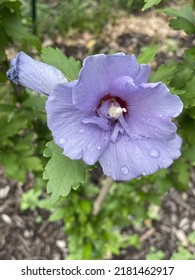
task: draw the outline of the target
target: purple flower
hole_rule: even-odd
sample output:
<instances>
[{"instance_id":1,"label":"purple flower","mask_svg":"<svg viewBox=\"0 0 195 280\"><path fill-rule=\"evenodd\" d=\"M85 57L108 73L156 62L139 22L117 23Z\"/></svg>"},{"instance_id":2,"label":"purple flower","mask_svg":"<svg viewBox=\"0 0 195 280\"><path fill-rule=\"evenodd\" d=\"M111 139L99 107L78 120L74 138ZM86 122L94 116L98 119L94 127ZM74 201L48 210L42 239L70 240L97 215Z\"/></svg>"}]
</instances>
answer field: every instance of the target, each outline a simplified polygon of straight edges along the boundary
<instances>
[{"instance_id":1,"label":"purple flower","mask_svg":"<svg viewBox=\"0 0 195 280\"><path fill-rule=\"evenodd\" d=\"M183 106L178 96L170 94L168 88L162 83L147 83L150 73L150 65L138 64L134 55L126 55L122 53L111 55L98 54L87 57L84 62L77 81L67 82L66 78L62 77L62 73L53 67L33 60L23 53L19 53L12 62L12 66L8 73L8 77L15 82L49 96L46 105L48 127L52 132L55 143L63 149L63 154L72 159L82 159L86 164L91 165L98 161L102 167L104 174L111 177L115 180L122 180L126 181L139 176L153 173L159 169L169 167L180 155L181 139L176 133L177 128L171 119L181 113Z\"/></svg>"}]
</instances>

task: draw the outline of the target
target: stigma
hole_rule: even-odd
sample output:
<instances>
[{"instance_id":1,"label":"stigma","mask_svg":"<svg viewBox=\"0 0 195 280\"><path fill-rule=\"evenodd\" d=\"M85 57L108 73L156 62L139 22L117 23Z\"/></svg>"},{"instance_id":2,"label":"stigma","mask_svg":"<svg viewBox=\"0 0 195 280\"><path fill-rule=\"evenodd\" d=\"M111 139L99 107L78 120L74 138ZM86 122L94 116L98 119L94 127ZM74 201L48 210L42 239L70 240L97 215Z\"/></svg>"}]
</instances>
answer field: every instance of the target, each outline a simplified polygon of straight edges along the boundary
<instances>
[{"instance_id":1,"label":"stigma","mask_svg":"<svg viewBox=\"0 0 195 280\"><path fill-rule=\"evenodd\" d=\"M122 113L126 113L127 112L126 108L122 108L119 106L117 106L112 103L111 103L110 107L109 107L107 112L110 117L116 118L118 119Z\"/></svg>"}]
</instances>

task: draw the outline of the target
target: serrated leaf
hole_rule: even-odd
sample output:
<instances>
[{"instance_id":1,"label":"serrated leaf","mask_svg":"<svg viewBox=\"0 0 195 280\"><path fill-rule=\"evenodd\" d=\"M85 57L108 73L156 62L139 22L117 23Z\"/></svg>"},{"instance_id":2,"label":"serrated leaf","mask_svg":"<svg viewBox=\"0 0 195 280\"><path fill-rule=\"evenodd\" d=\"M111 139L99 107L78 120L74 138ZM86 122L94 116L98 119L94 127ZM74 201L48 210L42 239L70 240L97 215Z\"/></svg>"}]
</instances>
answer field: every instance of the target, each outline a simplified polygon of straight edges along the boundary
<instances>
[{"instance_id":1,"label":"serrated leaf","mask_svg":"<svg viewBox=\"0 0 195 280\"><path fill-rule=\"evenodd\" d=\"M145 0L146 4L143 6L142 11L146 11L145 10L150 8L155 5L159 4L162 0Z\"/></svg>"},{"instance_id":2,"label":"serrated leaf","mask_svg":"<svg viewBox=\"0 0 195 280\"><path fill-rule=\"evenodd\" d=\"M57 48L55 49L49 47L47 48L43 48L41 57L43 61L44 62L55 67L61 71L69 81L72 81L77 79L81 67L80 62L75 60L73 57L67 58L62 52L62 51Z\"/></svg>"},{"instance_id":3,"label":"serrated leaf","mask_svg":"<svg viewBox=\"0 0 195 280\"><path fill-rule=\"evenodd\" d=\"M72 160L66 157L62 154L62 150L52 141L47 144L47 146L44 155L48 157L48 156L52 156L45 167L44 178L49 180L47 185L47 189L48 193L51 193L51 204L55 203L61 196L67 196L70 192L72 187L78 186L82 182L84 181L85 177L86 165L82 161L78 160Z\"/></svg>"},{"instance_id":4,"label":"serrated leaf","mask_svg":"<svg viewBox=\"0 0 195 280\"><path fill-rule=\"evenodd\" d=\"M159 46L155 45L151 46L150 46L145 49L139 56L138 58L138 62L141 63L147 64L147 63L151 62L151 61L158 52L159 48Z\"/></svg>"}]
</instances>

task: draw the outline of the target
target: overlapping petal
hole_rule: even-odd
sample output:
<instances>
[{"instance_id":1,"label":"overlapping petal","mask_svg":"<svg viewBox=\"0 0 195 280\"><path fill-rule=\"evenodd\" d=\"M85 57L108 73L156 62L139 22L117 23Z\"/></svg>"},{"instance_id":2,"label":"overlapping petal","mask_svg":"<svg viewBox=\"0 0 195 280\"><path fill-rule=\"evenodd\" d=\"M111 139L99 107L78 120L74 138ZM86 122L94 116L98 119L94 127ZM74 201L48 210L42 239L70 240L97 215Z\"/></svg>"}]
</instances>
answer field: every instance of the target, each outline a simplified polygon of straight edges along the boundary
<instances>
[{"instance_id":1,"label":"overlapping petal","mask_svg":"<svg viewBox=\"0 0 195 280\"><path fill-rule=\"evenodd\" d=\"M181 138L178 136L174 139L167 142L159 139L154 139L132 140L127 136L122 135L116 143L110 142L108 147L100 158L99 161L103 169L104 174L111 177L116 180L126 181L137 177L143 175L151 174L155 172L161 168L166 168L170 166L174 160L178 158L181 154L180 150L181 146Z\"/></svg>"},{"instance_id":2,"label":"overlapping petal","mask_svg":"<svg viewBox=\"0 0 195 280\"><path fill-rule=\"evenodd\" d=\"M46 104L47 118L48 126L52 132L55 143L63 149L63 153L67 156L72 159L82 159L86 163L90 165L94 164L99 158L107 147L110 137L110 131L105 131L96 124L89 122L85 123L82 119L90 119L90 115L77 109L72 103L72 88L75 86L76 82L64 84L65 85L60 84L55 87L49 97Z\"/></svg>"},{"instance_id":3,"label":"overlapping petal","mask_svg":"<svg viewBox=\"0 0 195 280\"><path fill-rule=\"evenodd\" d=\"M49 95L54 86L59 83L66 83L67 79L64 76L61 71L52 66L50 66L42 62L37 61L33 59L27 55L23 52L19 52L15 58L11 62L11 67L7 73L7 77L15 83L20 85L31 89L37 92L45 95Z\"/></svg>"},{"instance_id":4,"label":"overlapping petal","mask_svg":"<svg viewBox=\"0 0 195 280\"><path fill-rule=\"evenodd\" d=\"M174 123L171 122L171 118L178 116L181 112L184 106L178 96L170 94L168 88L164 84L160 83L143 83L140 85L134 85L132 79L128 77L122 77L115 80L109 88L109 90L113 96L117 96L121 98L126 102L127 108L127 113L124 118L123 122L123 126L127 127L126 131L129 136L133 135L132 139L149 138L149 139L156 138L168 140L175 138L175 133L177 128Z\"/></svg>"},{"instance_id":5,"label":"overlapping petal","mask_svg":"<svg viewBox=\"0 0 195 280\"><path fill-rule=\"evenodd\" d=\"M100 100L105 96L108 91L109 87L113 82L117 78L124 76L130 76L133 80L135 84L139 84L147 81L149 77L150 73L150 69L149 65L142 64L140 65L138 64L134 55L124 55L123 53L119 53L114 55L106 55L102 54L90 56L85 59L83 67L80 73L79 81L77 85L73 91L73 102L80 110L87 111L91 111L95 110L99 104Z\"/></svg>"}]
</instances>

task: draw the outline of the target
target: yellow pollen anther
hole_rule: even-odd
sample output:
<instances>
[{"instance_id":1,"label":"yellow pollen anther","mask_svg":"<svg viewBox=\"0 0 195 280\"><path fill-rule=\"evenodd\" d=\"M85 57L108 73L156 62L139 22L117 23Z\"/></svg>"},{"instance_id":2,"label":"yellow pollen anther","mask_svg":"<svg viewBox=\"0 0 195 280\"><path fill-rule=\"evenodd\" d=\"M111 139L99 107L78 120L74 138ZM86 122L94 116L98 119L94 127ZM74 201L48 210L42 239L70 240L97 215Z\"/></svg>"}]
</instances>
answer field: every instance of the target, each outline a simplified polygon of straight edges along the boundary
<instances>
[{"instance_id":1,"label":"yellow pollen anther","mask_svg":"<svg viewBox=\"0 0 195 280\"><path fill-rule=\"evenodd\" d=\"M118 106L115 106L112 102L111 105L108 110L108 114L110 117L119 118L119 117L123 112L125 113L127 112L126 108L122 108Z\"/></svg>"}]
</instances>

